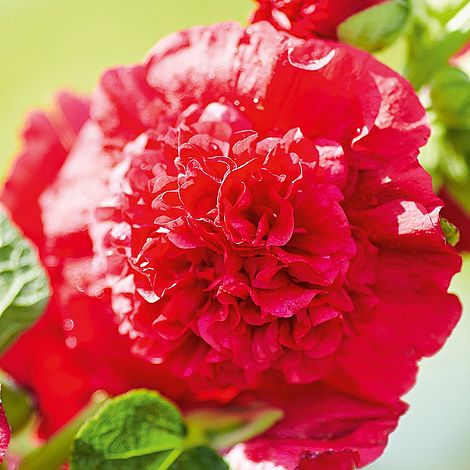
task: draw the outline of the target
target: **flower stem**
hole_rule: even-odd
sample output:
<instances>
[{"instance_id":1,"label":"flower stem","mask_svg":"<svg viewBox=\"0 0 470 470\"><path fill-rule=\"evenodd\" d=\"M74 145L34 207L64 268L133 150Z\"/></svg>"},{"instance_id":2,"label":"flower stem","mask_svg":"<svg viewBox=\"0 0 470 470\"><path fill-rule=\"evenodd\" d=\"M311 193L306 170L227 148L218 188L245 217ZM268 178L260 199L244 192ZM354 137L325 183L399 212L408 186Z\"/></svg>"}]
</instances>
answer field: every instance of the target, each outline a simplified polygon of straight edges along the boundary
<instances>
[{"instance_id":1,"label":"flower stem","mask_svg":"<svg viewBox=\"0 0 470 470\"><path fill-rule=\"evenodd\" d=\"M107 399L107 395L102 392L96 392L93 396L89 403L73 420L56 434L42 446L29 453L20 463L18 470L57 470L63 463L67 461L74 438L80 428L89 418L93 416Z\"/></svg>"}]
</instances>

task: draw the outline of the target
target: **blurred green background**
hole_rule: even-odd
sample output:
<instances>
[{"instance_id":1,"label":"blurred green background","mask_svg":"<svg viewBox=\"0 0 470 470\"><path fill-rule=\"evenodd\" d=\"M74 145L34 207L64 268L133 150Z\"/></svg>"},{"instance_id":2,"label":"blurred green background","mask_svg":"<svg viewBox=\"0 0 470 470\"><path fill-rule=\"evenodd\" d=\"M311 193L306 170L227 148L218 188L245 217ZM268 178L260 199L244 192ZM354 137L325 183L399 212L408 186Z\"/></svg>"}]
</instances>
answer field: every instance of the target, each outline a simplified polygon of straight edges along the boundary
<instances>
[{"instance_id":1,"label":"blurred green background","mask_svg":"<svg viewBox=\"0 0 470 470\"><path fill-rule=\"evenodd\" d=\"M108 66L138 61L159 38L175 30L198 24L207 24L224 20L246 21L252 4L250 0L83 0L0 0L0 175L4 174L18 145L18 134L26 113L36 107L48 107L57 89L66 88L89 94L101 73ZM462 320L449 341L439 355L423 362L417 386L406 398L411 405L410 411L403 417L399 430L393 434L385 455L368 469L377 470L470 470L470 318L465 314L470 314L470 256L462 273L456 280L454 287L468 307Z\"/></svg>"}]
</instances>

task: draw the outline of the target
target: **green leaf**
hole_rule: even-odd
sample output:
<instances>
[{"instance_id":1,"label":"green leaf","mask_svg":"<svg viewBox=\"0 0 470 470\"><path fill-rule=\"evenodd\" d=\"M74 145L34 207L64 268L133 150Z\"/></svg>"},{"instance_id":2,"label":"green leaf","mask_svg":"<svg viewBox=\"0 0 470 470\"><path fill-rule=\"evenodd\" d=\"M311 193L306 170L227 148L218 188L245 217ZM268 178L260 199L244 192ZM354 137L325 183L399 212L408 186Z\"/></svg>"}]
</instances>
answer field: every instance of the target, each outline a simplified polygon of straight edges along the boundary
<instances>
[{"instance_id":1,"label":"green leaf","mask_svg":"<svg viewBox=\"0 0 470 470\"><path fill-rule=\"evenodd\" d=\"M223 449L252 438L266 431L283 416L282 411L257 404L249 407L199 410L191 412L184 423L181 415L177 408L154 391L146 390L135 390L108 401L78 432L73 443L70 461L70 470L133 470L201 470L205 469L228 470L227 463L212 449Z\"/></svg>"},{"instance_id":2,"label":"green leaf","mask_svg":"<svg viewBox=\"0 0 470 470\"><path fill-rule=\"evenodd\" d=\"M155 392L143 390L135 390L111 400L92 418L80 429L73 444L70 462L70 470L111 470L154 469L165 470L169 468L183 451L183 441L186 433L186 429L179 411L170 403Z\"/></svg>"},{"instance_id":3,"label":"green leaf","mask_svg":"<svg viewBox=\"0 0 470 470\"><path fill-rule=\"evenodd\" d=\"M393 43L404 29L410 16L410 9L409 0L389 0L376 6L371 7L351 16L339 25L338 30L338 36L341 41L372 52L379 50Z\"/></svg>"},{"instance_id":4,"label":"green leaf","mask_svg":"<svg viewBox=\"0 0 470 470\"><path fill-rule=\"evenodd\" d=\"M229 468L227 464L222 457L221 457L212 449L205 447L197 447L188 450L185 452L171 465L170 470L228 470Z\"/></svg>"},{"instance_id":5,"label":"green leaf","mask_svg":"<svg viewBox=\"0 0 470 470\"><path fill-rule=\"evenodd\" d=\"M433 109L441 120L447 125L456 128L464 128L470 126L470 80L466 73L454 67L446 67L439 70L434 79L431 86L431 96Z\"/></svg>"},{"instance_id":6,"label":"green leaf","mask_svg":"<svg viewBox=\"0 0 470 470\"><path fill-rule=\"evenodd\" d=\"M460 240L460 234L458 229L456 226L446 219L441 217L440 220L442 230L446 240L451 246L456 246Z\"/></svg>"},{"instance_id":7,"label":"green leaf","mask_svg":"<svg viewBox=\"0 0 470 470\"><path fill-rule=\"evenodd\" d=\"M6 214L0 210L0 354L4 352L7 347L11 345L22 332L31 326L43 312L49 297L49 289L48 280L40 264L35 250L31 245L10 222Z\"/></svg>"},{"instance_id":8,"label":"green leaf","mask_svg":"<svg viewBox=\"0 0 470 470\"><path fill-rule=\"evenodd\" d=\"M436 41L420 49L412 51L407 73L407 77L412 83L414 87L418 90L425 84L430 82L439 70L447 66L450 58L454 56L470 38L468 34L456 31L446 33L442 40Z\"/></svg>"}]
</instances>

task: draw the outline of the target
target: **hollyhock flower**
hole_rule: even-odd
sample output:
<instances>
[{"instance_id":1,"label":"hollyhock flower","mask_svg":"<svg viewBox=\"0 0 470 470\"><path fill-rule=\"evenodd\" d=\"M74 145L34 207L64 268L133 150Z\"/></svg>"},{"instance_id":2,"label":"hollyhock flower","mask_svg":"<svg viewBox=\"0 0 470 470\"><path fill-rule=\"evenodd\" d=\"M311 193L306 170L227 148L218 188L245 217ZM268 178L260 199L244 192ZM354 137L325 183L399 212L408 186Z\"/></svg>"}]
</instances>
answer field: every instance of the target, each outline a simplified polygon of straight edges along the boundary
<instances>
[{"instance_id":1,"label":"hollyhock flower","mask_svg":"<svg viewBox=\"0 0 470 470\"><path fill-rule=\"evenodd\" d=\"M337 39L337 27L349 17L366 9L384 2L385 0L275 0L258 0L259 6L253 17L253 22L266 20L273 24L277 29L283 30L302 38L320 37L330 39Z\"/></svg>"},{"instance_id":2,"label":"hollyhock flower","mask_svg":"<svg viewBox=\"0 0 470 470\"><path fill-rule=\"evenodd\" d=\"M2 365L38 395L46 435L70 417L97 388L114 393L141 386L156 388L183 407L242 405L260 401L284 411L285 418L262 436L229 450L228 459L240 468L351 468L365 465L379 456L405 407L399 398L414 384L418 360L439 350L461 314L458 299L446 293L451 277L460 267L459 257L446 243L439 224L440 199L433 194L430 179L416 159L429 134L424 112L409 83L365 53L342 44L294 38L262 21L246 29L231 23L182 31L158 43L142 64L106 71L91 101L90 118L83 125L51 182L39 182L39 248L56 290L47 315L10 350ZM9 185L17 188L6 206L20 208L19 167L12 174ZM37 358L27 353L46 344L57 344L53 360L45 348ZM38 376L45 360L51 359L48 375ZM57 381L44 381L57 369ZM25 159L34 145L27 140Z\"/></svg>"}]
</instances>

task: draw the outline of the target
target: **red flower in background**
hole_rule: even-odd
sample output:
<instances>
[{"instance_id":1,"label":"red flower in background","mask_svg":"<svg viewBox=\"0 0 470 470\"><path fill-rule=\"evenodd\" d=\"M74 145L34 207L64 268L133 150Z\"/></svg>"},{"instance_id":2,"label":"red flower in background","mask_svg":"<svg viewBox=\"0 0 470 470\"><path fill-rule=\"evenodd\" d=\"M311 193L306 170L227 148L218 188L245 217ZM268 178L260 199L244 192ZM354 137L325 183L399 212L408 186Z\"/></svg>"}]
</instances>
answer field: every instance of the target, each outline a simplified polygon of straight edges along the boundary
<instances>
[{"instance_id":1,"label":"red flower in background","mask_svg":"<svg viewBox=\"0 0 470 470\"><path fill-rule=\"evenodd\" d=\"M295 36L307 39L317 37L331 39L337 39L337 27L349 17L363 10L384 2L386 0L257 0L260 5L255 13L252 21L254 22L266 20L273 24L277 29L287 31Z\"/></svg>"},{"instance_id":2,"label":"red flower in background","mask_svg":"<svg viewBox=\"0 0 470 470\"><path fill-rule=\"evenodd\" d=\"M406 408L399 398L414 384L418 360L439 350L460 316L460 302L446 292L452 275L459 269L460 259L444 241L439 222L440 200L432 192L430 179L416 159L429 134L424 112L409 84L365 53L341 44L294 38L262 22L244 29L232 23L192 29L169 37L156 46L143 64L106 71L91 103L91 118L74 129L69 147L64 147L62 129L72 129L71 117L62 111L60 124L26 133L26 149L12 174L2 198L16 220L34 240L50 273L55 293L46 316L10 350L1 365L37 394L43 417L43 434L50 434L82 406L93 391L102 387L112 394L139 386L155 387L184 407L262 401L285 411L285 419L262 436L231 450L231 461L273 462L286 468L350 468L365 465L381 454L391 431ZM27 185L36 187L38 215L34 223L20 218ZM31 175L28 169L56 157L60 162L47 182ZM36 142L47 142L41 155ZM83 102L72 100L79 109L85 110ZM50 152L55 145L65 153Z\"/></svg>"}]
</instances>

